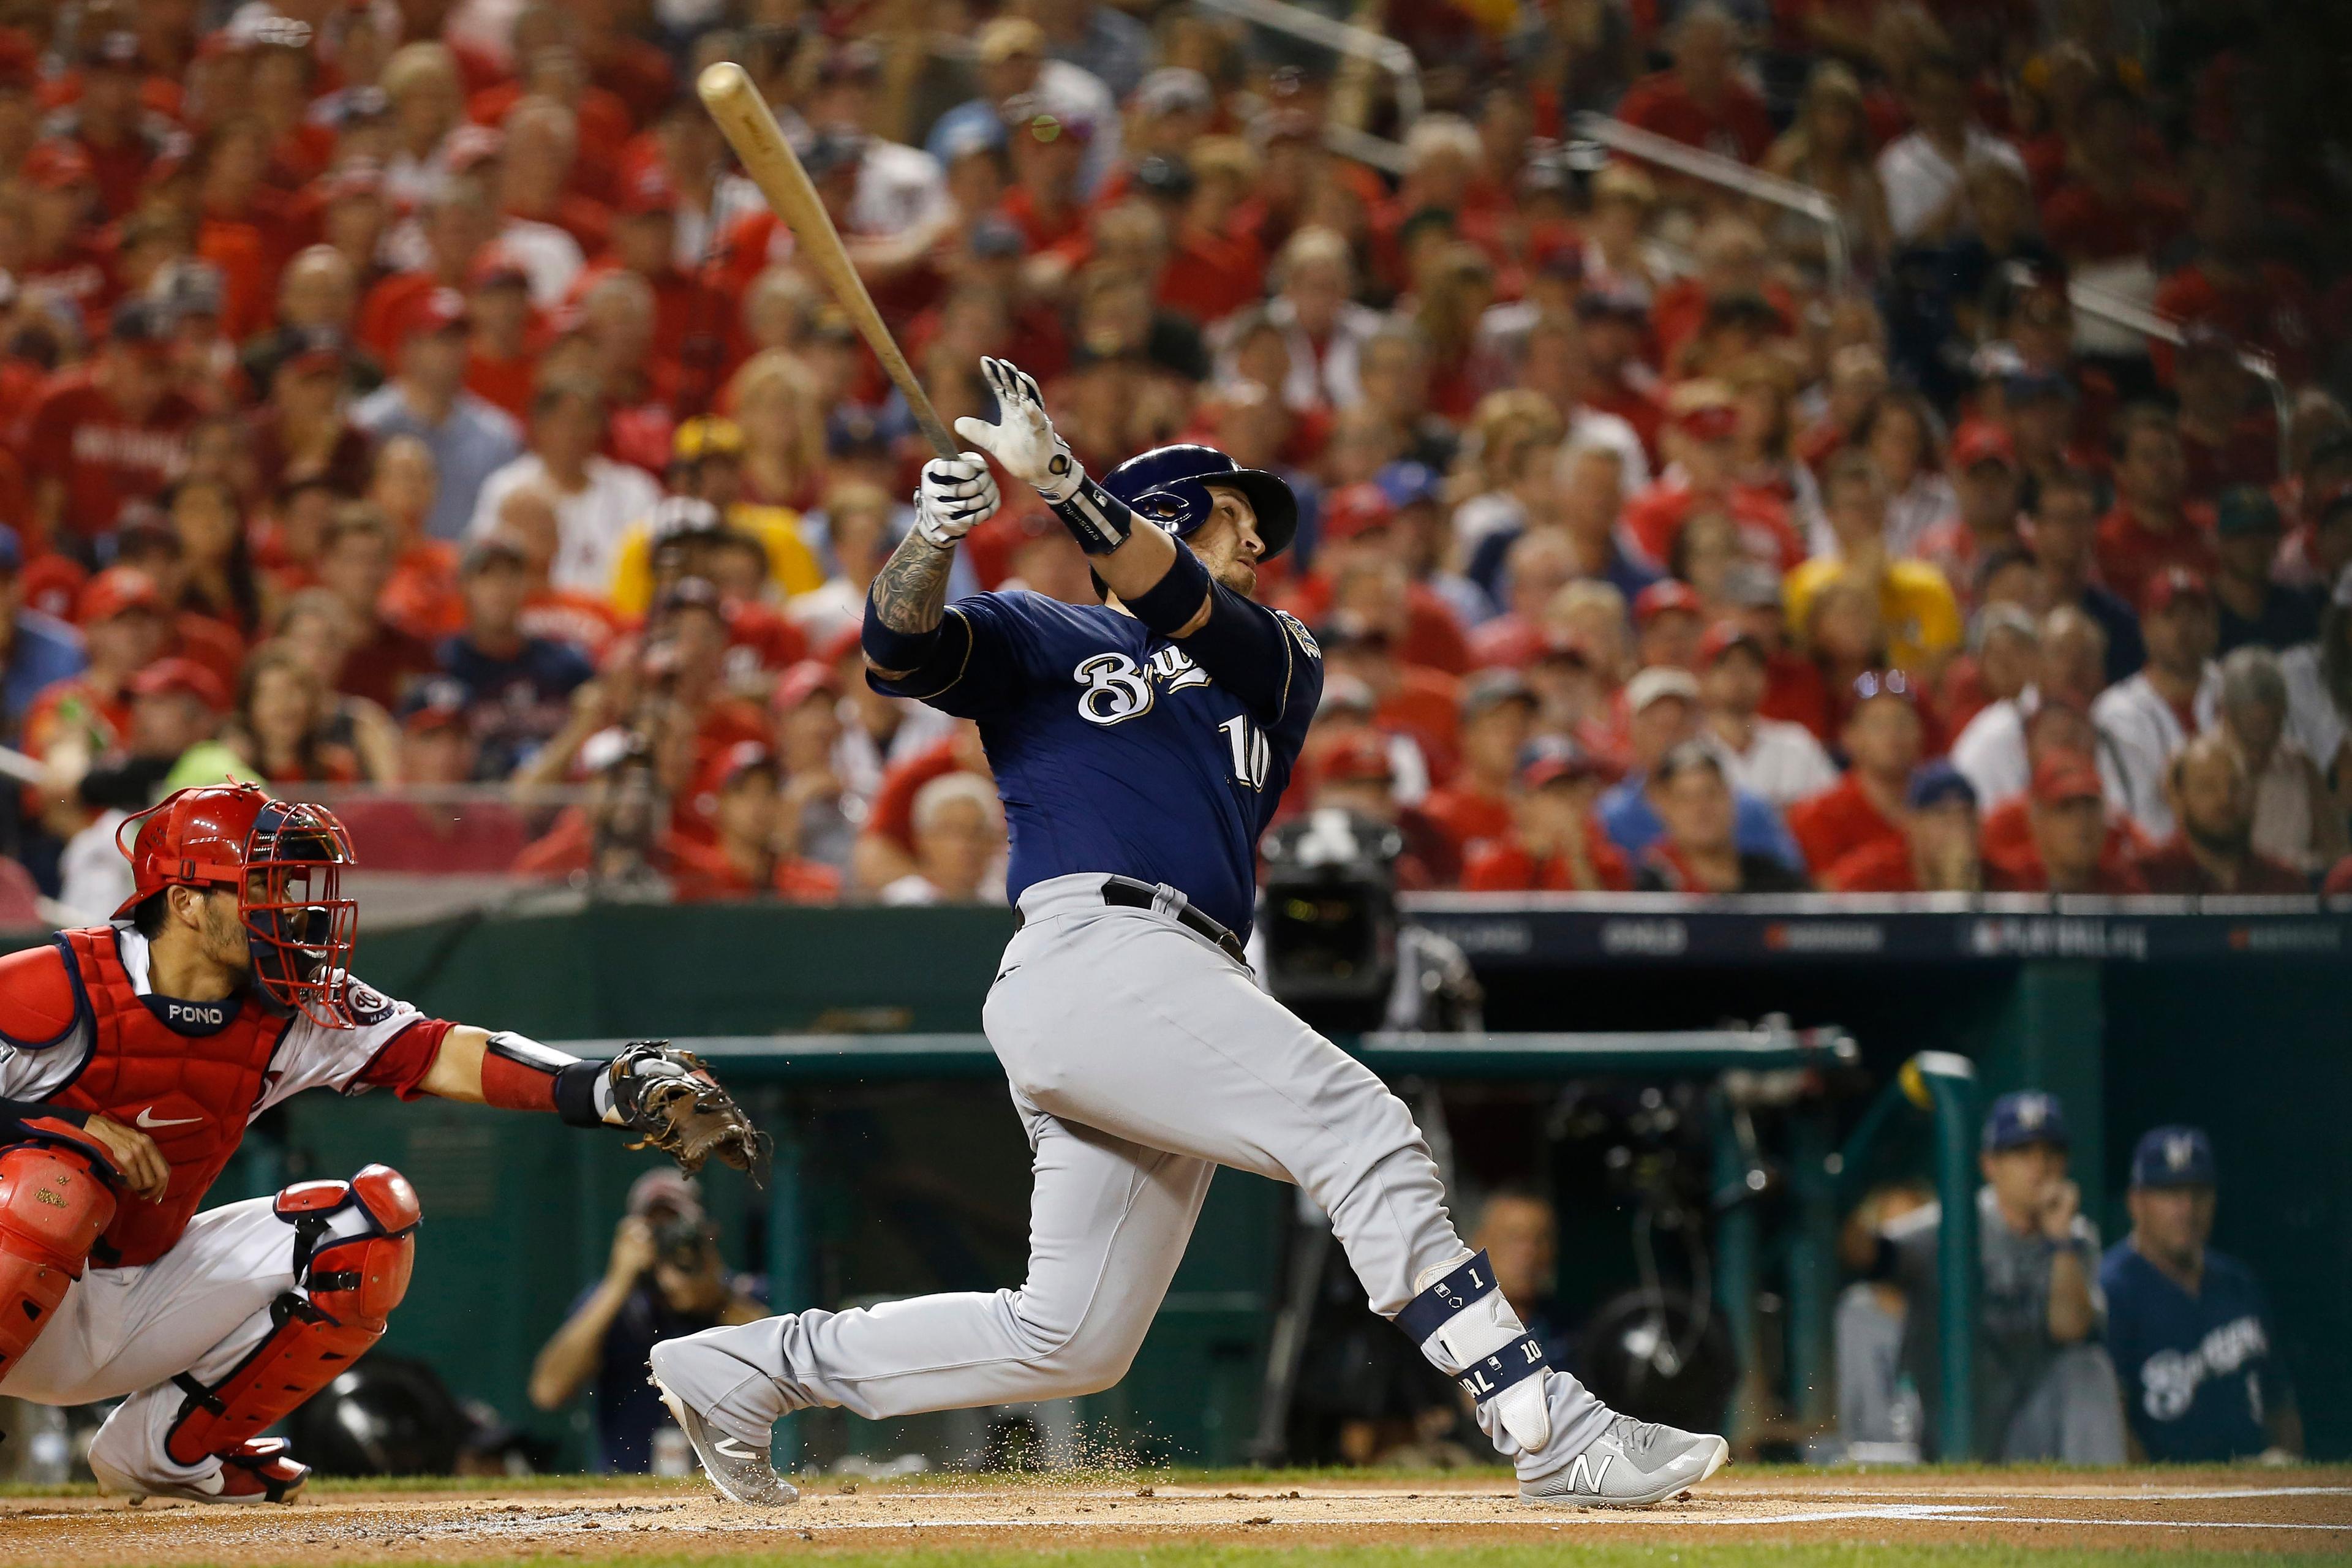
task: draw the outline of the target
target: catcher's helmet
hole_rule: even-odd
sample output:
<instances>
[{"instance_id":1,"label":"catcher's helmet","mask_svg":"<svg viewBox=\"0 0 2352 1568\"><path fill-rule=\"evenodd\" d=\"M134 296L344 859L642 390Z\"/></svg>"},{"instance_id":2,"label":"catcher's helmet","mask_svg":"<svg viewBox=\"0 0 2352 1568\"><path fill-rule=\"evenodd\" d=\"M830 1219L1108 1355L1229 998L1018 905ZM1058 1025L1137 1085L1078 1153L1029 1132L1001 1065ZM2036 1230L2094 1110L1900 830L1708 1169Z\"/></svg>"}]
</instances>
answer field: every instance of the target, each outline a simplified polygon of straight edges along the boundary
<instances>
[{"instance_id":1,"label":"catcher's helmet","mask_svg":"<svg viewBox=\"0 0 2352 1568\"><path fill-rule=\"evenodd\" d=\"M1230 456L1203 445L1175 444L1149 450L1114 468L1101 481L1105 489L1137 513L1181 538L1194 532L1210 517L1213 503L1205 488L1212 483L1240 490L1249 500L1256 518L1256 530L1265 547L1262 559L1272 559L1290 545L1297 525L1297 502L1287 483L1272 472L1241 468Z\"/></svg>"},{"instance_id":2,"label":"catcher's helmet","mask_svg":"<svg viewBox=\"0 0 2352 1568\"><path fill-rule=\"evenodd\" d=\"M356 900L340 896L340 869L355 861L348 836L336 816L322 806L277 800L256 784L225 784L181 789L119 826L116 839L134 871L134 891L115 912L124 919L147 899L172 886L233 890L247 937L256 987L264 1006L283 1017L299 1012L325 1028L352 1026L339 987L356 940ZM126 847L123 836L136 826L135 836Z\"/></svg>"}]
</instances>

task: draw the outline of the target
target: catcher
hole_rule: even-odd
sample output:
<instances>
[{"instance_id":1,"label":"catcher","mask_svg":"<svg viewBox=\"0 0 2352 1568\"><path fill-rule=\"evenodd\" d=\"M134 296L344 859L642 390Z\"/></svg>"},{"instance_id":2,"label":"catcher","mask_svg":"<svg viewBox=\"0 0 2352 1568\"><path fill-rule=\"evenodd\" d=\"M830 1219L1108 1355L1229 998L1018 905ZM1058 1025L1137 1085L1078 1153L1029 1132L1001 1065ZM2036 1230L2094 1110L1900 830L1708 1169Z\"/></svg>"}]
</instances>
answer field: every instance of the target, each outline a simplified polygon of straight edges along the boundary
<instances>
[{"instance_id":1,"label":"catcher","mask_svg":"<svg viewBox=\"0 0 2352 1568\"><path fill-rule=\"evenodd\" d=\"M374 1089L556 1114L570 1125L625 1129L693 1171L710 1157L762 1176L768 1142L695 1058L660 1042L635 1042L611 1061L580 1060L519 1036L431 1019L351 977L357 909L338 885L352 857L343 827L327 809L277 800L252 784L184 789L128 824L136 889L110 926L59 931L53 944L0 958L0 1394L57 1405L123 1398L94 1437L89 1458L104 1490L217 1502L291 1500L310 1474L279 1439L257 1436L330 1382L381 1336L410 1279L419 1202L408 1181L384 1164L201 1213L198 1206L257 1114L300 1090L323 1086L349 1095Z\"/></svg>"}]
</instances>

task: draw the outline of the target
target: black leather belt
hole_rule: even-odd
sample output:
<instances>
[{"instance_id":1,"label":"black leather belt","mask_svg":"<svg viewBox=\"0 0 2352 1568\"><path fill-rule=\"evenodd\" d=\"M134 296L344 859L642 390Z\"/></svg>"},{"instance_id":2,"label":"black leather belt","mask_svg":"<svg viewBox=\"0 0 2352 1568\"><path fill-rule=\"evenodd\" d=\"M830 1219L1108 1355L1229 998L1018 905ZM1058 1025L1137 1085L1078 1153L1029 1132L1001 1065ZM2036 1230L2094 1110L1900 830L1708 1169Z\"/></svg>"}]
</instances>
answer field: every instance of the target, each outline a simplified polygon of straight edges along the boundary
<instances>
[{"instance_id":1,"label":"black leather belt","mask_svg":"<svg viewBox=\"0 0 2352 1568\"><path fill-rule=\"evenodd\" d=\"M1208 941L1238 963L1247 965L1244 945L1235 933L1188 903L1171 911L1180 924ZM1140 880L1115 875L1105 878L1099 893L1106 905L1147 910L1157 908L1158 888ZM1025 912L1015 909L1015 930L1025 924Z\"/></svg>"}]
</instances>

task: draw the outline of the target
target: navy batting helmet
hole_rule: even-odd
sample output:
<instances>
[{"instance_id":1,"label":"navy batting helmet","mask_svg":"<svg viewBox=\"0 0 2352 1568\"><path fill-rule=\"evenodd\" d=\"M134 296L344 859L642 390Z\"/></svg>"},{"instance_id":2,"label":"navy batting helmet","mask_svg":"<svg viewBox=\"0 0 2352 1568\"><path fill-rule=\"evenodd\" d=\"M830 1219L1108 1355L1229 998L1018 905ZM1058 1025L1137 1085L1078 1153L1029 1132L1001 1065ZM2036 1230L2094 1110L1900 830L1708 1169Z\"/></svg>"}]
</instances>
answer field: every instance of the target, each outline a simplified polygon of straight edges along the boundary
<instances>
[{"instance_id":1,"label":"navy batting helmet","mask_svg":"<svg viewBox=\"0 0 2352 1568\"><path fill-rule=\"evenodd\" d=\"M1210 518L1213 504L1206 487L1214 484L1238 489L1251 502L1265 560L1277 555L1290 544L1297 525L1297 503L1288 485L1275 473L1241 468L1230 456L1202 445L1177 444L1154 448L1121 463L1102 479L1103 487L1140 516L1181 537L1190 536Z\"/></svg>"}]
</instances>

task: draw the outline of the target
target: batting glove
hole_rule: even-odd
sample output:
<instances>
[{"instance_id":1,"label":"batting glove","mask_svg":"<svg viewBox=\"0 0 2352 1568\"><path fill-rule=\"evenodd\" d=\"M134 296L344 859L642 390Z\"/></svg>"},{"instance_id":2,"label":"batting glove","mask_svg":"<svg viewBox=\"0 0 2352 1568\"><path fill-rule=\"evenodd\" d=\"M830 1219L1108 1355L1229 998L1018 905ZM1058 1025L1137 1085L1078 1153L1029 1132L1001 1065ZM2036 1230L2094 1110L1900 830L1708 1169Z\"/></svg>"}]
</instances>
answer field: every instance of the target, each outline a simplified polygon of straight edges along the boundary
<instances>
[{"instance_id":1,"label":"batting glove","mask_svg":"<svg viewBox=\"0 0 2352 1568\"><path fill-rule=\"evenodd\" d=\"M1005 470L1033 485L1049 503L1062 503L1076 492L1085 477L1068 445L1057 436L1045 412L1038 384L1030 375L1005 361L983 357L982 372L995 398L1001 422L993 425L974 417L961 417L955 421L956 433L993 456Z\"/></svg>"},{"instance_id":2,"label":"batting glove","mask_svg":"<svg viewBox=\"0 0 2352 1568\"><path fill-rule=\"evenodd\" d=\"M974 526L993 515L1001 504L998 488L984 457L968 452L953 458L933 458L924 466L916 499L916 530L929 543L947 551Z\"/></svg>"}]
</instances>

